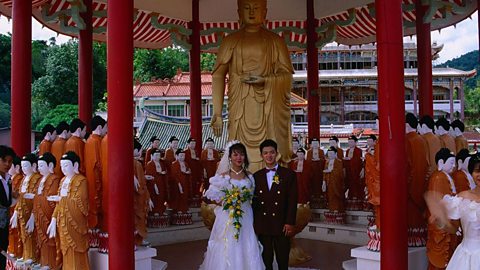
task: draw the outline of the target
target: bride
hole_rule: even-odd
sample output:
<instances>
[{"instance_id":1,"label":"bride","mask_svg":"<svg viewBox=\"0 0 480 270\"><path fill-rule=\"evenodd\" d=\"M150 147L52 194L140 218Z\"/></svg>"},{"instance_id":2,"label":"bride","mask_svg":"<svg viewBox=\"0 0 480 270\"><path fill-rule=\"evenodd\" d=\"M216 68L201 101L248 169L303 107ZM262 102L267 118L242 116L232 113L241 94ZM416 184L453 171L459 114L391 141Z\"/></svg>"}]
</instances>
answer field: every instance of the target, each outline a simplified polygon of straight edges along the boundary
<instances>
[{"instance_id":1,"label":"bride","mask_svg":"<svg viewBox=\"0 0 480 270\"><path fill-rule=\"evenodd\" d=\"M226 146L224 155L221 160L215 176L209 179L210 185L209 189L205 192L205 196L218 204L214 210L216 217L211 233L204 261L200 267L203 270L263 270L265 267L261 255L261 247L258 241L253 228L253 213L251 204L254 188L254 180L252 174L247 171L248 163L248 159L245 146L238 141L232 141Z\"/></svg>"},{"instance_id":2,"label":"bride","mask_svg":"<svg viewBox=\"0 0 480 270\"><path fill-rule=\"evenodd\" d=\"M438 227L443 228L451 233L455 233L456 229L449 221L449 219L456 220L460 219L462 224L463 240L455 251L447 266L447 270L453 270L457 269L468 270L475 270L480 269L480 158L477 154L471 157L468 167L469 172L475 182L476 186L474 189L461 192L456 196L445 195L440 204L435 211L434 217L432 221L436 222ZM430 205L429 208L435 200L435 194L430 194L425 198Z\"/></svg>"}]
</instances>

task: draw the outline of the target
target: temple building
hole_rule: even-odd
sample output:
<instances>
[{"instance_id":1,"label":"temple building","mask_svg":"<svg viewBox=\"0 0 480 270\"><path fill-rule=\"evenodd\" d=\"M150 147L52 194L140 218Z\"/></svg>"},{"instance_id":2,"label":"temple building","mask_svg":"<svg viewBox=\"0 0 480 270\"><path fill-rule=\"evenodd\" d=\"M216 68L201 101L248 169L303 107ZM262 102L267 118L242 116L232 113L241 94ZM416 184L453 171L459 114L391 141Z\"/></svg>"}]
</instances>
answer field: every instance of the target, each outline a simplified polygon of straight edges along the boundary
<instances>
[{"instance_id":1,"label":"temple building","mask_svg":"<svg viewBox=\"0 0 480 270\"><path fill-rule=\"evenodd\" d=\"M377 53L375 45L351 46L339 46L326 46L319 53L319 75L321 103L321 137L329 137L333 135L345 138L353 134L358 135L360 129L373 128L378 113L377 94ZM172 79L168 79L136 84L134 88L135 118L135 125L140 128L140 137L146 144L150 134L161 134L163 130L180 130L175 135L187 140L189 135L190 109L190 73L179 71ZM439 68L433 67L433 100L434 117L463 118L465 108L463 89L464 82L476 74L476 70L466 71L449 68ZM308 102L307 89L307 58L305 53L292 53L291 58L295 70L293 88L291 99L291 118L293 126L292 131L297 136L306 137L308 116L307 111ZM405 108L407 112L418 113L418 103L417 84L418 80L416 47L414 43L404 43L405 89ZM207 72L202 72L202 98L203 138L214 136L208 126L212 113L212 75ZM432 48L432 59L436 60L443 46L433 43ZM227 136L225 131L224 136L216 143L223 146ZM228 114L227 109L228 97L225 95L224 114Z\"/></svg>"}]
</instances>

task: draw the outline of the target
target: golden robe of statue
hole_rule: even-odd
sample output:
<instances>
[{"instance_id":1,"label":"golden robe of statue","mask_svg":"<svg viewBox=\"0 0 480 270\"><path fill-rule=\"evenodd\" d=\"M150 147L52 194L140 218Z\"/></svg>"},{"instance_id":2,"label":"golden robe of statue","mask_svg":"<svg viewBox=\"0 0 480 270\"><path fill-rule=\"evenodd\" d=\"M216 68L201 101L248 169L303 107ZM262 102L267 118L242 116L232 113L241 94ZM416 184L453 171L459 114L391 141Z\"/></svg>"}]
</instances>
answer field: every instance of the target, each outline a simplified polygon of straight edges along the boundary
<instances>
[{"instance_id":1,"label":"golden robe of statue","mask_svg":"<svg viewBox=\"0 0 480 270\"><path fill-rule=\"evenodd\" d=\"M440 149L441 149L442 145L441 141L439 137L430 132L425 134L421 137L425 140L427 147L427 155L429 164L429 168L428 170L426 179L428 179L432 174L434 172L437 170L437 164L435 158L435 156Z\"/></svg>"},{"instance_id":2,"label":"golden robe of statue","mask_svg":"<svg viewBox=\"0 0 480 270\"><path fill-rule=\"evenodd\" d=\"M38 248L40 251L40 258L39 262L41 265L48 266L52 269L56 269L60 262L57 259L56 238L49 238L47 231L49 225L56 205L56 203L47 200L48 196L57 195L60 178L54 174L49 174L45 180L41 179L38 186L33 202L33 210L35 218L35 228L37 237L36 239Z\"/></svg>"},{"instance_id":3,"label":"golden robe of statue","mask_svg":"<svg viewBox=\"0 0 480 270\"><path fill-rule=\"evenodd\" d=\"M239 15L242 22L242 28L226 37L223 41L218 51L216 64L213 71L212 89L213 107L212 127L216 136L220 136L222 132L222 111L224 99L225 79L228 73L228 140L239 140L246 146L250 164L250 170L255 171L261 168L262 160L259 151L259 145L266 139L272 139L277 142L278 146L279 157L285 164L289 162L291 151L291 140L290 101L292 77L293 70L287 47L283 39L274 33L265 29L263 25L266 14L266 0L245 0L239 2Z\"/></svg>"},{"instance_id":4,"label":"golden robe of statue","mask_svg":"<svg viewBox=\"0 0 480 270\"><path fill-rule=\"evenodd\" d=\"M345 207L344 203L345 199L344 190L344 179L342 162L338 158L333 160L333 163L330 162L330 160L326 160L325 168L332 171L328 172L324 172L324 180L327 186L327 191L328 207L330 211L336 211L343 212L345 211Z\"/></svg>"},{"instance_id":5,"label":"golden robe of statue","mask_svg":"<svg viewBox=\"0 0 480 270\"><path fill-rule=\"evenodd\" d=\"M15 210L18 214L18 225L20 236L21 241L23 246L23 258L36 260L37 254L35 230L31 233L28 233L26 229L26 225L31 215L33 208L33 200L24 198L25 193L36 193L35 189L42 175L35 173L30 176L25 176L22 181L19 192L20 194L16 205Z\"/></svg>"},{"instance_id":6,"label":"golden robe of statue","mask_svg":"<svg viewBox=\"0 0 480 270\"><path fill-rule=\"evenodd\" d=\"M61 198L55 209L52 217L56 219L58 236L60 240L60 247L63 257L63 264L62 269L76 269L89 270L88 249L89 249L88 222L87 218L88 214L88 187L87 180L83 175L77 174L71 178L69 185L63 188L68 188L67 196L61 196L61 190L65 183L66 177L62 178L60 185L59 192Z\"/></svg>"}]
</instances>

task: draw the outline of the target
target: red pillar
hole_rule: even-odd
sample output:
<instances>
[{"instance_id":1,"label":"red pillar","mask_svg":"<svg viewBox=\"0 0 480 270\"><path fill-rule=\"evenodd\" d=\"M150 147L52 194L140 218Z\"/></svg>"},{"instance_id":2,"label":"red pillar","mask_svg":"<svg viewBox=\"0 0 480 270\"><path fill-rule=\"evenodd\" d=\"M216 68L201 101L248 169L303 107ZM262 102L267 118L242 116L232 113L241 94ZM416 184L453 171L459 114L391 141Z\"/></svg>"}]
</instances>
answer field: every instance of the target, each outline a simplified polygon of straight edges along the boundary
<instances>
[{"instance_id":1,"label":"red pillar","mask_svg":"<svg viewBox=\"0 0 480 270\"><path fill-rule=\"evenodd\" d=\"M307 0L307 82L308 116L308 136L310 139L314 137L319 138L320 134L320 114L319 91L316 90L319 89L318 48L316 47L317 35L315 29L317 25L317 21L315 17L314 4L314 0Z\"/></svg>"},{"instance_id":2,"label":"red pillar","mask_svg":"<svg viewBox=\"0 0 480 270\"><path fill-rule=\"evenodd\" d=\"M109 129L108 144L109 214L108 218L109 236L109 269L134 269L134 250L133 187L133 119L132 115L133 85L133 0L108 0L108 8L107 15L108 21L107 44L107 87L109 95L108 101Z\"/></svg>"},{"instance_id":3,"label":"red pillar","mask_svg":"<svg viewBox=\"0 0 480 270\"><path fill-rule=\"evenodd\" d=\"M407 249L407 188L405 160L405 115L403 45L402 10L401 8L402 0L376 0L376 17L378 61L378 95L380 143L380 159L382 160L380 170L382 182L381 187L381 220L382 228L381 269L407 269L408 260Z\"/></svg>"},{"instance_id":4,"label":"red pillar","mask_svg":"<svg viewBox=\"0 0 480 270\"><path fill-rule=\"evenodd\" d=\"M199 0L192 0L192 20L190 23L192 33L190 37L191 48L190 53L190 112L191 120L190 129L191 137L197 141L196 148L199 153L202 148L202 112L201 108L202 104L201 89L201 79L200 56L200 32L199 9Z\"/></svg>"},{"instance_id":5,"label":"red pillar","mask_svg":"<svg viewBox=\"0 0 480 270\"><path fill-rule=\"evenodd\" d=\"M420 0L416 0L415 4L416 8L416 22L417 44L418 81L419 109L420 116L429 115L433 118L433 99L432 76L432 67L431 46L430 23L423 23L423 18L428 7L422 5Z\"/></svg>"},{"instance_id":6,"label":"red pillar","mask_svg":"<svg viewBox=\"0 0 480 270\"><path fill-rule=\"evenodd\" d=\"M31 144L31 53L31 35L32 31L31 26L32 7L30 1L18 0L14 0L12 11L13 23L12 30L11 61L11 143L13 148L19 156L29 153L32 149Z\"/></svg>"},{"instance_id":7,"label":"red pillar","mask_svg":"<svg viewBox=\"0 0 480 270\"><path fill-rule=\"evenodd\" d=\"M92 117L92 112L93 102L92 98L93 94L93 83L92 70L93 64L92 41L92 0L83 0L87 8L86 12L81 14L81 16L86 24L86 28L80 31L79 36L78 59L78 100L79 118L89 126L90 121Z\"/></svg>"}]
</instances>

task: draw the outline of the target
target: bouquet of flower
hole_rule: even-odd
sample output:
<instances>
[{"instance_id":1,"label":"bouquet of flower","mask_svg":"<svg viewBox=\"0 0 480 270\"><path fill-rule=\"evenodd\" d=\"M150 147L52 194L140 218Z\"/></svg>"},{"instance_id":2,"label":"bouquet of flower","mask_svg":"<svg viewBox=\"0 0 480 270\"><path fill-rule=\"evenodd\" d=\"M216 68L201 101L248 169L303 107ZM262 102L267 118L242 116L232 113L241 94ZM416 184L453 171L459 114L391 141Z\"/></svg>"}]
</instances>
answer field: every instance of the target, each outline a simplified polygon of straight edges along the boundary
<instances>
[{"instance_id":1,"label":"bouquet of flower","mask_svg":"<svg viewBox=\"0 0 480 270\"><path fill-rule=\"evenodd\" d=\"M253 194L252 189L247 188L242 186L241 188L233 186L232 188L228 189L223 189L224 195L223 200L223 210L230 212L229 216L232 221L233 219L233 224L235 231L234 237L238 242L241 225L242 227L241 220L244 212L241 208L242 203L252 200Z\"/></svg>"}]
</instances>

